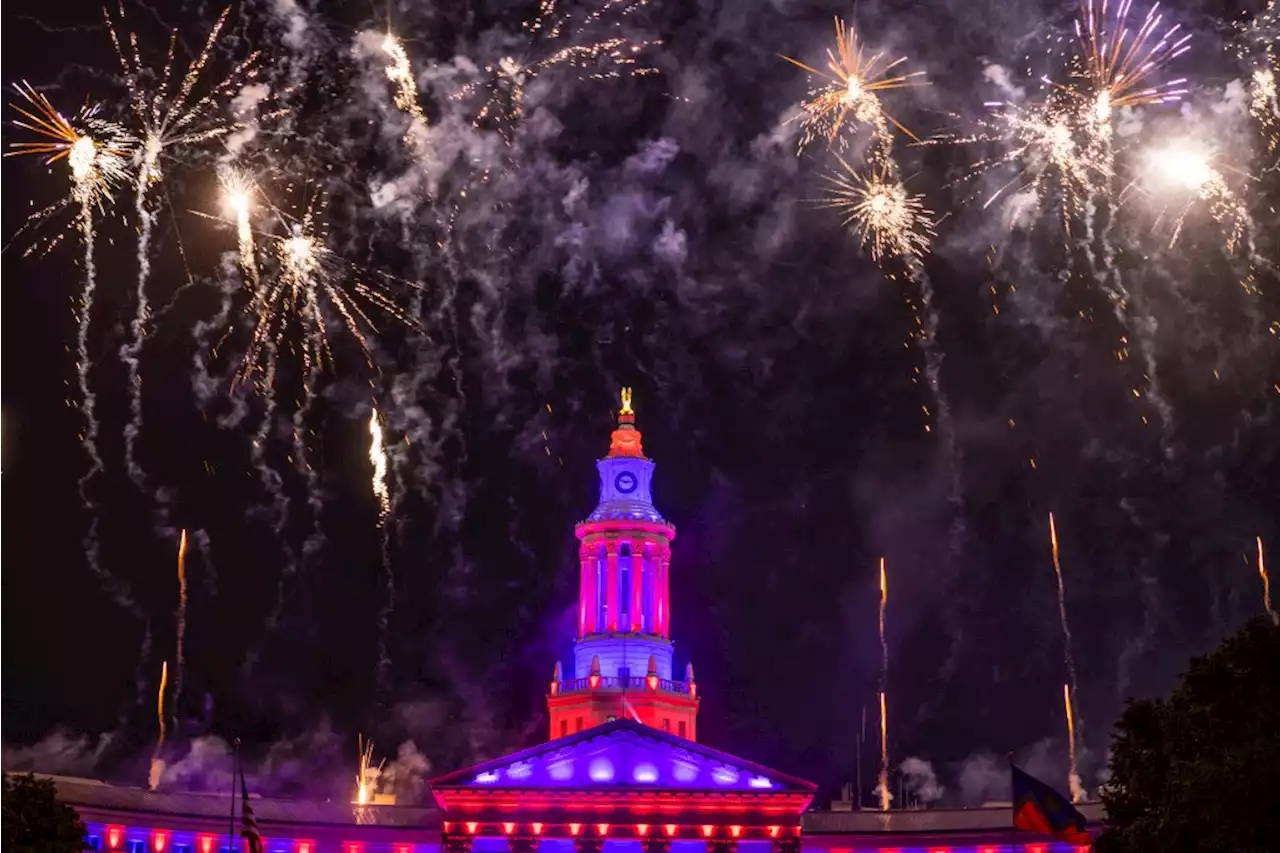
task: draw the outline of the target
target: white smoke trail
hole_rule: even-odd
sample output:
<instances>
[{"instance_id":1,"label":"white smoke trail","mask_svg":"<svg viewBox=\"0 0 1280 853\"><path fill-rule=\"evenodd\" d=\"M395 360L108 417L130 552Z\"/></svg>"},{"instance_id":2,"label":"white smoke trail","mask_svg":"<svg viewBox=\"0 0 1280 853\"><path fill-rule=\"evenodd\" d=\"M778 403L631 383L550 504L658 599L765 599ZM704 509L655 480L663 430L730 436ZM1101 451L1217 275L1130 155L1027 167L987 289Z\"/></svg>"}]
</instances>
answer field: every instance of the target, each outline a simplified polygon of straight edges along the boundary
<instances>
[{"instance_id":1,"label":"white smoke trail","mask_svg":"<svg viewBox=\"0 0 1280 853\"><path fill-rule=\"evenodd\" d=\"M101 509L89 492L89 486L94 477L105 469L97 445L99 426L96 416L96 400L89 383L90 360L88 350L88 338L92 313L92 305L96 294L95 231L92 215L92 200L86 197L81 200L79 224L84 246L85 281L78 304L77 357L77 374L82 403L81 408L85 418L85 428L82 434L82 444L90 461L89 470L78 480L78 489L82 504L89 517L88 527L83 541L86 563L113 601L136 616L141 615L137 604L127 586L102 565L100 541L98 535Z\"/></svg>"},{"instance_id":2,"label":"white smoke trail","mask_svg":"<svg viewBox=\"0 0 1280 853\"><path fill-rule=\"evenodd\" d=\"M136 443L142 427L141 378L139 360L149 309L146 287L150 272L149 249L154 216L147 208L147 193L151 184L159 179L158 168L160 139L149 135L144 142L136 185L135 210L139 220L137 250L138 274L135 315L130 325L130 333L120 348L120 356L128 368L127 384L130 408L130 421L124 429L126 469L131 479L140 490L145 489L145 475L136 459Z\"/></svg>"}]
</instances>

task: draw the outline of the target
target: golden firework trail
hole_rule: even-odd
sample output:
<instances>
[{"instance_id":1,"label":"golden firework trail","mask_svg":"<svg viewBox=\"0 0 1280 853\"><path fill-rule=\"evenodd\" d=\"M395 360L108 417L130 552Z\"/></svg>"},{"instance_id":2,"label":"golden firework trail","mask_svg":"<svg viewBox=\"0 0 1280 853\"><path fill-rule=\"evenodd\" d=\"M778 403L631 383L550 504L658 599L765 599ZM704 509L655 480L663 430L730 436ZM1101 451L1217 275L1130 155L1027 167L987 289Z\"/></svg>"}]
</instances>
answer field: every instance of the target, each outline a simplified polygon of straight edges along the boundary
<instances>
[{"instance_id":1,"label":"golden firework trail","mask_svg":"<svg viewBox=\"0 0 1280 853\"><path fill-rule=\"evenodd\" d=\"M1072 704L1074 692L1077 688L1077 676L1071 649L1072 641L1065 605L1065 590L1059 555L1059 547L1054 516L1051 511L1048 516L1052 558L1057 582L1057 595L1060 621L1064 636L1064 660L1070 679L1069 685L1064 685L1064 699L1068 707L1067 712L1070 738L1069 753L1069 781L1071 786L1073 802L1077 802L1084 797L1077 769L1074 728L1074 716Z\"/></svg>"},{"instance_id":2,"label":"golden firework trail","mask_svg":"<svg viewBox=\"0 0 1280 853\"><path fill-rule=\"evenodd\" d=\"M1258 571L1263 584L1263 600L1264 608L1275 625L1280 625L1280 616L1272 607L1269 576L1265 564L1263 539L1259 535L1256 540L1257 544L1257 561Z\"/></svg>"},{"instance_id":3,"label":"golden firework trail","mask_svg":"<svg viewBox=\"0 0 1280 853\"><path fill-rule=\"evenodd\" d=\"M1179 238L1187 216L1196 201L1204 201L1210 214L1223 228L1225 246L1228 253L1234 252L1244 234L1249 215L1246 206L1230 188L1212 155L1189 139L1150 151L1147 156L1147 170L1155 182L1179 192L1187 194L1187 199L1174 219L1171 237L1168 246L1172 248Z\"/></svg>"},{"instance_id":4,"label":"golden firework trail","mask_svg":"<svg viewBox=\"0 0 1280 853\"><path fill-rule=\"evenodd\" d=\"M904 73L890 73L908 59L904 56L885 63L883 53L866 54L854 27L837 17L834 21L836 36L836 50L827 49L827 65L825 70L820 70L787 55L782 58L824 82L810 91L808 100L801 103L799 151L819 138L829 147L843 150L848 142L844 131L852 125L868 125L878 145L886 149L891 142L888 127L890 123L912 139L918 139L911 131L883 110L879 93L892 89L925 84L923 71Z\"/></svg>"},{"instance_id":5,"label":"golden firework trail","mask_svg":"<svg viewBox=\"0 0 1280 853\"><path fill-rule=\"evenodd\" d=\"M256 187L251 179L245 174L233 168L219 169L219 180L223 187L225 206L235 219L240 263L250 289L256 292L259 285L259 277L254 236L251 226L251 214Z\"/></svg>"},{"instance_id":6,"label":"golden firework trail","mask_svg":"<svg viewBox=\"0 0 1280 853\"><path fill-rule=\"evenodd\" d=\"M819 202L819 206L838 209L843 218L842 223L857 236L861 248L868 249L873 260L878 263L889 256L917 256L928 253L934 230L931 211L924 207L923 196L909 194L904 185L893 177L891 165L888 160L868 173L860 172L837 154L842 170L824 176L829 185L825 199Z\"/></svg>"},{"instance_id":7,"label":"golden firework trail","mask_svg":"<svg viewBox=\"0 0 1280 853\"><path fill-rule=\"evenodd\" d=\"M1136 30L1127 22L1133 0L1120 0L1112 7L1107 0L1086 0L1083 18L1076 20L1076 31L1083 53L1086 75L1091 90L1086 95L1067 89L1088 101L1089 117L1100 131L1109 135L1113 111L1125 107L1178 101L1189 92L1186 77L1164 82L1156 79L1159 72L1170 62L1189 50L1190 34L1180 34L1180 24L1162 28L1158 2L1152 7ZM1109 7L1114 9L1114 15L1109 15Z\"/></svg>"},{"instance_id":8,"label":"golden firework trail","mask_svg":"<svg viewBox=\"0 0 1280 853\"><path fill-rule=\"evenodd\" d=\"M458 101L466 100L482 89L489 95L472 121L475 126L491 121L509 146L512 142L515 124L523 117L523 103L528 85L541 74L556 66L580 71L578 79L599 80L654 75L659 70L643 64L639 58L646 49L662 43L658 41L636 41L620 36L591 41L591 29L610 13L617 19L630 15L647 5L648 0L607 0L574 26L567 17L557 16L557 0L540 0L538 14L521 24L525 33L536 40L532 58L508 55L484 66L484 78L466 85L450 97ZM549 50L550 45L563 40L572 43ZM616 19L609 28L616 29L620 24Z\"/></svg>"},{"instance_id":9,"label":"golden firework trail","mask_svg":"<svg viewBox=\"0 0 1280 853\"><path fill-rule=\"evenodd\" d=\"M1077 757L1073 702L1073 698L1069 684L1063 683L1063 698L1068 730L1069 764L1069 784L1073 803L1081 802L1085 797L1085 791L1077 771Z\"/></svg>"},{"instance_id":10,"label":"golden firework trail","mask_svg":"<svg viewBox=\"0 0 1280 853\"><path fill-rule=\"evenodd\" d=\"M382 50L391 60L384 70L387 78L394 86L393 100L397 108L404 112L425 127L427 120L418 100L417 84L413 74L407 53L400 41L388 32L382 44Z\"/></svg>"},{"instance_id":11,"label":"golden firework trail","mask_svg":"<svg viewBox=\"0 0 1280 853\"><path fill-rule=\"evenodd\" d=\"M162 670L157 700L157 716L159 731L159 737L150 762L149 777L149 788L154 791L158 785L165 766L160 756L166 737L165 697L167 682L167 660L162 665Z\"/></svg>"},{"instance_id":12,"label":"golden firework trail","mask_svg":"<svg viewBox=\"0 0 1280 853\"><path fill-rule=\"evenodd\" d=\"M879 586L880 590L879 611L879 633L882 652L879 698L880 715L881 761L878 783L878 791L882 810L888 810L891 797L888 780L889 768L887 746L887 723L886 700L888 664L888 648L885 630L885 618L887 603L887 579L885 558L881 557L879 565Z\"/></svg>"},{"instance_id":13,"label":"golden firework trail","mask_svg":"<svg viewBox=\"0 0 1280 853\"><path fill-rule=\"evenodd\" d=\"M177 613L176 660L174 687L174 700L175 706L179 701L181 696L184 665L184 648L187 602L187 581L185 567L185 562L187 547L187 534L184 528L181 533L177 557L177 574L179 589L179 601Z\"/></svg>"},{"instance_id":14,"label":"golden firework trail","mask_svg":"<svg viewBox=\"0 0 1280 853\"><path fill-rule=\"evenodd\" d=\"M368 805L372 802L378 777L382 770L385 760L379 762L375 767L373 761L373 753L374 745L372 741L365 741L362 736L358 736L359 752L360 750L355 803L359 805Z\"/></svg>"},{"instance_id":15,"label":"golden firework trail","mask_svg":"<svg viewBox=\"0 0 1280 853\"><path fill-rule=\"evenodd\" d=\"M376 406L371 412L369 423L369 430L371 440L369 454L370 461L373 469L372 488L374 495L378 498L380 510L379 523L383 523L390 509L390 499L387 478L387 460L381 427Z\"/></svg>"}]
</instances>

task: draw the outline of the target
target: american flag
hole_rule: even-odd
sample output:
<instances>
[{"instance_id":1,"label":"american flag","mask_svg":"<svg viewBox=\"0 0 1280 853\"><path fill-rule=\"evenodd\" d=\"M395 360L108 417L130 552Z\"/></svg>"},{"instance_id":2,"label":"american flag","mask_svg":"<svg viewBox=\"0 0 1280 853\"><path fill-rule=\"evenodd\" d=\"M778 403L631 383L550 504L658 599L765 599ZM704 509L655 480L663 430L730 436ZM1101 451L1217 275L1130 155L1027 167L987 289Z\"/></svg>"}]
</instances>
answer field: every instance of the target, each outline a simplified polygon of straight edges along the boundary
<instances>
[{"instance_id":1,"label":"american flag","mask_svg":"<svg viewBox=\"0 0 1280 853\"><path fill-rule=\"evenodd\" d=\"M250 802L245 779L243 772L241 772L242 804L242 837L247 841L248 853L263 853L263 842Z\"/></svg>"}]
</instances>

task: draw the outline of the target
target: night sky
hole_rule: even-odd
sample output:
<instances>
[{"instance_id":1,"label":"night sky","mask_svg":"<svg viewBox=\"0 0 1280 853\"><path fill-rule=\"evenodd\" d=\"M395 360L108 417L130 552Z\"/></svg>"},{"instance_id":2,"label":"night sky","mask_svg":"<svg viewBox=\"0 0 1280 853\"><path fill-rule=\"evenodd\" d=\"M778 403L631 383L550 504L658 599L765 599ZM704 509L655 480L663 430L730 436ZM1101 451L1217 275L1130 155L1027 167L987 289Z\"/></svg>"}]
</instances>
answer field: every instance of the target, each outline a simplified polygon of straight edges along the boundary
<instances>
[{"instance_id":1,"label":"night sky","mask_svg":"<svg viewBox=\"0 0 1280 853\"><path fill-rule=\"evenodd\" d=\"M1109 730L1125 698L1167 691L1186 664L1263 609L1254 537L1280 548L1280 296L1277 168L1243 90L1251 70L1234 27L1262 4L1167 3L1166 13L1196 36L1171 73L1191 79L1186 103L1141 107L1118 117L1119 187L1147 144L1190 134L1216 147L1231 184L1251 214L1241 246L1227 253L1221 224L1198 202L1171 249L1172 222L1186 197L1136 191L1064 229L1053 188L1027 210L983 202L1013 171L966 179L969 164L1000 146L895 142L894 161L940 222L923 276L934 288L942 402L921 377L920 288L892 258L880 269L820 199L835 159L816 144L797 157L794 110L809 84L779 53L820 64L843 3L656 0L556 43L521 29L535 2L367 4L265 0L235 5L197 95L255 49L278 115L235 137L167 151L148 203L153 214L135 474L127 471L128 374L120 353L138 302L137 217L130 183L97 215L97 283L88 346L104 470L89 479L74 352L84 253L69 208L22 232L23 219L67 190L66 166L21 157L4 161L3 495L5 507L3 732L6 766L95 775L142 785L156 737L156 696L162 661L170 665L166 786L202 786L237 736L262 788L293 795L346 795L361 732L389 756L410 739L432 775L545 738L545 689L556 659L569 660L578 574L573 524L590 513L621 385L632 385L659 508L678 528L671 572L677 667L693 660L702 697L699 740L835 788L853 775L864 708L873 739L879 662L877 558L887 557L890 754L930 761L951 803L982 800L992 756L1013 752L1052 781L1065 778L1064 657L1046 515L1056 513L1076 671L1082 776L1091 791L1104 777ZM232 226L222 221L216 168L231 161L255 175L264 197L286 210L320 187L329 249L349 264L339 285L381 280L416 328L370 308L372 368L329 306L333 359L306 393L296 325L282 339L273 401L232 379L253 335ZM922 139L969 134L1005 84L1034 97L1041 74L1060 74L1077 7L1067 2L860 2L855 20L868 43L926 73L931 86L884 93L885 108ZM69 115L86 99L131 122L118 66L97 4L14 2L4 8L4 84L28 79ZM451 97L505 54L533 61L562 46L619 35L650 44L637 55L658 74L602 80L559 66L529 82L518 121L471 125L485 96ZM210 3L126 5L148 67L160 66L171 27L183 70L221 9ZM411 57L428 129L409 142L410 118L395 106L379 46L389 23ZM385 416L393 510L386 526L394 593L389 600L368 449L370 404ZM181 697L175 696L178 531L191 536ZM1107 290L1119 280L1131 297L1118 316ZM25 250L62 229L66 238L47 252ZM593 6L567 1L560 11L580 22ZM100 573L85 556L88 536L100 542ZM863 750L868 796L875 750ZM5 122L5 148L25 133ZM379 677L379 636L391 661ZM264 211L254 227L280 233Z\"/></svg>"}]
</instances>

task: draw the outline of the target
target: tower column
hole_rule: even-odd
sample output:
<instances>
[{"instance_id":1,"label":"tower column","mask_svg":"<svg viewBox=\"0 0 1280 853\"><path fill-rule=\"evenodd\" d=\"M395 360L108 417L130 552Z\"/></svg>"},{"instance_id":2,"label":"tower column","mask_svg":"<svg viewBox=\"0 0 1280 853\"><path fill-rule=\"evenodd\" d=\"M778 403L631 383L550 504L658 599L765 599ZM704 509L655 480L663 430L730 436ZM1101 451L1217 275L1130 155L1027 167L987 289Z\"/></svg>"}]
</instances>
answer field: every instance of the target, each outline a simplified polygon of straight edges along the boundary
<instances>
[{"instance_id":1,"label":"tower column","mask_svg":"<svg viewBox=\"0 0 1280 853\"><path fill-rule=\"evenodd\" d=\"M619 630L620 601L618 555L618 543L614 540L608 540L606 547L607 598L606 603L606 631L615 632Z\"/></svg>"}]
</instances>

